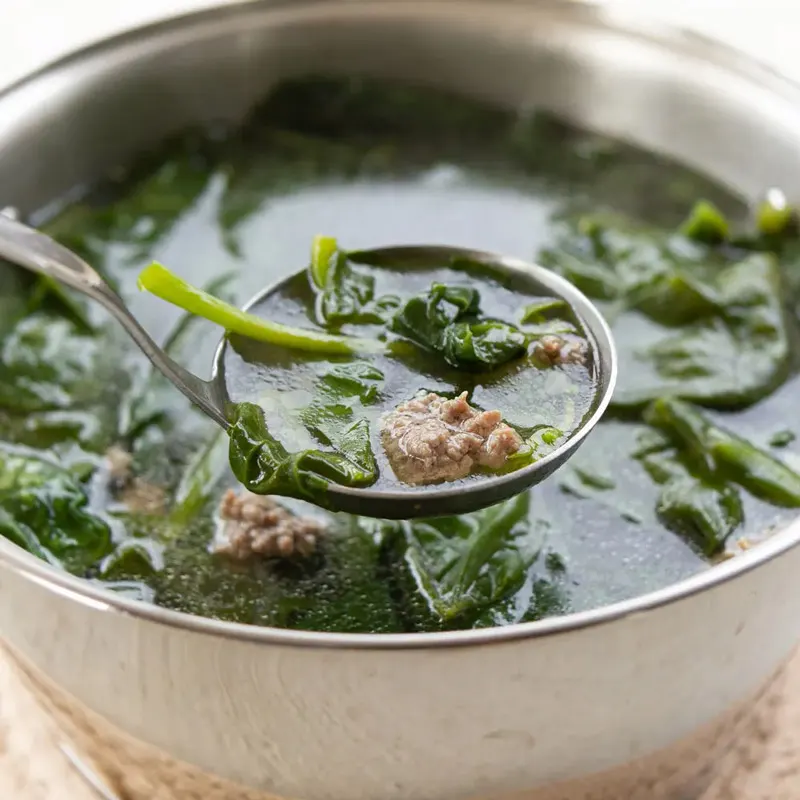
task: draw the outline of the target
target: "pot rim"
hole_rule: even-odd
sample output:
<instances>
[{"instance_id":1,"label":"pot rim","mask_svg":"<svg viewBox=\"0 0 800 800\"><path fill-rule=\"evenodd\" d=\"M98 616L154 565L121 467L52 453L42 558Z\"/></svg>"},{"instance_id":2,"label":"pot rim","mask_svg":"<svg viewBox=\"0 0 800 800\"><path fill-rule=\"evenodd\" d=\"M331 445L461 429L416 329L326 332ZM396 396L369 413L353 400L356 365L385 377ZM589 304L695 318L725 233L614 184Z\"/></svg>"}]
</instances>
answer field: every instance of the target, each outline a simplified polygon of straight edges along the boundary
<instances>
[{"instance_id":1,"label":"pot rim","mask_svg":"<svg viewBox=\"0 0 800 800\"><path fill-rule=\"evenodd\" d=\"M171 610L122 597L96 584L55 569L0 536L0 563L46 590L99 611L125 615L135 619L202 634L269 645L347 650L423 650L450 647L484 646L569 633L647 612L694 596L724 584L767 563L800 544L800 516L749 551L668 586L609 605L532 622L483 629L429 633L353 634L290 630L221 621ZM538 0L537 6L554 9L597 26L611 27L652 43L690 53L753 82L768 83L770 91L800 101L800 84L766 63L712 37L661 21L657 17L625 8L614 8L608 0ZM0 100L72 65L148 36L274 6L289 5L288 0L234 0L230 3L169 16L132 28L80 48L1 88ZM479 0L436 0L440 3L474 2ZM306 0L305 5L315 5L322 0ZM530 0L503 0L512 4ZM354 6L366 0L349 0Z\"/></svg>"}]
</instances>

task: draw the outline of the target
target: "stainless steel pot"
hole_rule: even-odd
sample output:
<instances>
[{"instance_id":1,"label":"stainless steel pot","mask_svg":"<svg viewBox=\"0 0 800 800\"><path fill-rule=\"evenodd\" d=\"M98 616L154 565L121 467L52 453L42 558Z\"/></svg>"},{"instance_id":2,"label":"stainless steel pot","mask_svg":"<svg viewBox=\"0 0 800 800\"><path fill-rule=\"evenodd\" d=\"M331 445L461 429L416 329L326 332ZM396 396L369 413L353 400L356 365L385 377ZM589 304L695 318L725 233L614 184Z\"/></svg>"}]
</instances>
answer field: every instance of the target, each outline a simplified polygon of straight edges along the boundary
<instances>
[{"instance_id":1,"label":"stainless steel pot","mask_svg":"<svg viewBox=\"0 0 800 800\"><path fill-rule=\"evenodd\" d=\"M431 635L322 635L223 624L129 602L58 573L4 541L0 542L0 631L58 708L117 739L150 774L168 762L206 787L197 797L234 797L206 773L274 794L308 800L381 800L495 797L520 792L531 798L683 798L709 781L715 756L738 738L745 719L739 711L774 676L800 638L800 528L798 523L735 560L661 591L594 611L510 628ZM357 72L427 81L508 103L542 105L592 128L662 151L709 173L746 197L775 184L800 197L800 91L773 73L719 46L580 3L420 0L274 0L202 13L124 35L48 68L0 96L0 201L31 210L196 120L239 117L278 78L305 71ZM124 763L113 768L124 781Z\"/></svg>"}]
</instances>

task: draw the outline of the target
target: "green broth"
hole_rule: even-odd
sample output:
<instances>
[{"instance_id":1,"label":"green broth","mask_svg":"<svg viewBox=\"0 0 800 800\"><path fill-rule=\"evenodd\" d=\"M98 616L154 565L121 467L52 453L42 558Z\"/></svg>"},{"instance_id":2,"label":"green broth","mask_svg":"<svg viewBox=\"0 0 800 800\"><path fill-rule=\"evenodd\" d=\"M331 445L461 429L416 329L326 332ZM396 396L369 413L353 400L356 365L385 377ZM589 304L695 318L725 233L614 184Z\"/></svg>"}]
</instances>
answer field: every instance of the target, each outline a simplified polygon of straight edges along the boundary
<instances>
[{"instance_id":1,"label":"green broth","mask_svg":"<svg viewBox=\"0 0 800 800\"><path fill-rule=\"evenodd\" d=\"M227 463L226 439L154 372L98 307L69 303L45 286L34 309L30 282L8 266L0 269L4 290L2 382L13 391L0 395L0 442L24 448L28 458L43 454L63 471L58 498L37 492L25 526L2 529L24 545L26 535L52 547L51 560L110 589L181 611L253 624L336 631L390 632L485 626L589 608L644 593L708 568L708 561L693 542L665 528L655 511L660 489L633 455L649 428L630 411L608 415L570 463L508 510L519 527L510 553L523 568L504 599L445 619L431 609L464 607L442 574L424 597L412 585L409 556L422 537L440 534L333 514L288 501L290 507L331 522L331 532L318 553L303 563L266 560L239 566L208 554L223 490L235 484ZM666 160L573 128L539 113L521 115L422 88L359 81L304 80L281 85L241 129L191 132L146 157L125 175L93 188L37 222L104 272L159 343L197 372L207 372L219 332L137 291L137 273L153 258L237 305L308 263L308 241L321 230L334 235L351 248L438 242L534 259L563 235L562 220L581 213L611 210L662 232L678 225L697 197L710 198L734 222L746 216L740 203L698 176ZM794 377L760 403L743 411L709 411L711 417L760 446L787 428L798 395ZM110 492L103 454L114 444L133 452L133 470L142 486L158 486L164 503L136 510L127 509ZM100 522L85 529L93 538L77 545L83 559L32 509L53 509L69 498L71 519L89 512ZM735 535L757 537L790 518L792 513L742 492L745 521ZM514 422L531 409L512 407L502 386L476 384L475 402L500 409ZM636 313L625 313L614 325L633 339L647 328ZM448 536L472 536L485 518L454 521ZM800 462L800 449L794 440L778 451L790 466ZM292 403L291 384L276 386L282 402ZM0 523L19 506L0 502ZM252 343L239 343L228 359L241 358ZM431 378L451 388L454 382L443 372ZM471 598L489 590L475 584Z\"/></svg>"}]
</instances>

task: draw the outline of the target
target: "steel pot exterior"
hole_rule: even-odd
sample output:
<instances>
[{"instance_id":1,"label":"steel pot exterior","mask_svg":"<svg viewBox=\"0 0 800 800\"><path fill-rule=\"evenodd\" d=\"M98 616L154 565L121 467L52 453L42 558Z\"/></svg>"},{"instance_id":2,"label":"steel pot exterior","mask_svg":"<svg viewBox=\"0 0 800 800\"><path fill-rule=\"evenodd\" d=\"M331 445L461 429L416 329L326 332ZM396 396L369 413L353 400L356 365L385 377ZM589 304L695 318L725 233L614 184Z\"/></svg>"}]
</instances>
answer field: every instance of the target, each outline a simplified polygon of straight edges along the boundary
<instances>
[{"instance_id":1,"label":"steel pot exterior","mask_svg":"<svg viewBox=\"0 0 800 800\"><path fill-rule=\"evenodd\" d=\"M755 693L794 648L800 604L795 592L786 593L800 568L800 550L794 549L763 566L692 597L608 622L557 634L464 646L359 648L270 643L156 623L60 593L13 570L3 570L0 627L5 638L65 690L125 732L207 772L286 798L352 800L480 797L495 798L613 769L682 741ZM663 764L659 759L645 781L660 775ZM683 781L664 797L682 797ZM713 741L699 755L715 756Z\"/></svg>"},{"instance_id":2,"label":"steel pot exterior","mask_svg":"<svg viewBox=\"0 0 800 800\"><path fill-rule=\"evenodd\" d=\"M123 731L170 756L249 787L304 800L409 800L499 796L543 788L620 767L683 741L749 699L786 660L800 637L800 526L795 525L739 558L660 592L600 610L513 628L424 636L336 636L257 629L198 619L126 601L52 570L3 540L0 544L0 633L14 649L77 701ZM429 81L509 103L536 102L594 128L661 150L702 168L747 197L778 183L792 196L800 193L800 95L794 86L732 53L697 39L634 24L582 3L320 0L313 2L264 2L196 15L128 35L56 65L0 97L0 204L32 209L192 122L240 116L277 78L303 71L359 72ZM711 748L695 775L673 780L660 796L674 797L707 778ZM657 754L641 786L665 770ZM600 778L596 793L562 797L610 797Z\"/></svg>"}]
</instances>

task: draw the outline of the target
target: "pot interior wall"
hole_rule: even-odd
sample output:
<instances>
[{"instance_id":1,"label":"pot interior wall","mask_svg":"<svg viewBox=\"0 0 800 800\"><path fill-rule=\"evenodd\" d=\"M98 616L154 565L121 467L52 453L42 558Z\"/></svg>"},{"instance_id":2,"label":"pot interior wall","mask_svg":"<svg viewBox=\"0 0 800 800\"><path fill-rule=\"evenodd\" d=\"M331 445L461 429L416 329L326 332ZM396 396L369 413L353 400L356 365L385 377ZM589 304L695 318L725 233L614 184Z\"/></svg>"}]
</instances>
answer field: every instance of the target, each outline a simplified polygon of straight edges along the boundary
<instances>
[{"instance_id":1,"label":"pot interior wall","mask_svg":"<svg viewBox=\"0 0 800 800\"><path fill-rule=\"evenodd\" d=\"M543 2L427 2L319 0L315 2L261 2L195 16L115 40L69 60L34 80L24 83L0 97L0 203L31 211L193 123L238 119L279 79L311 73L345 73L406 79L458 90L509 105L543 107L581 125L664 153L706 173L747 198L778 182L790 195L800 194L800 95L776 77L743 64L728 52L718 48L714 64L707 60L708 50L687 36L665 40L583 4Z\"/></svg>"}]
</instances>

